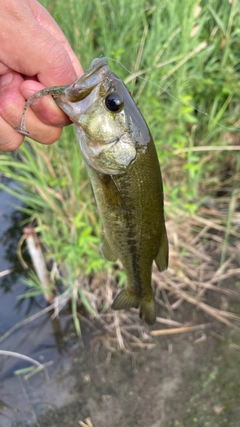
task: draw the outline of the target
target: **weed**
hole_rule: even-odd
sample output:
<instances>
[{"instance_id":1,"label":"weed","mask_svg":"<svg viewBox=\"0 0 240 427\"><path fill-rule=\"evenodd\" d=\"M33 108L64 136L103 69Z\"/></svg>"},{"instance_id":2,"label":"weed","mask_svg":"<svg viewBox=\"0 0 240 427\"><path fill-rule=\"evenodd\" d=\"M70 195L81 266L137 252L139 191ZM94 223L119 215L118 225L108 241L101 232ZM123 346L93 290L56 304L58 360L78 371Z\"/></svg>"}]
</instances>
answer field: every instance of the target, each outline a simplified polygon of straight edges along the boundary
<instances>
[{"instance_id":1,"label":"weed","mask_svg":"<svg viewBox=\"0 0 240 427\"><path fill-rule=\"evenodd\" d=\"M203 278L201 263L207 262L211 264L211 271L219 271L200 247L214 240L209 231L211 228L225 234L224 242L220 236L221 254L221 267L226 262L228 245L233 236L239 236L239 197L238 193L240 168L239 137L237 131L239 116L240 66L239 57L240 5L238 1L204 0L171 1L115 0L108 1L94 0L80 3L76 0L69 0L67 8L63 1L42 0L43 5L47 7L65 33L85 69L94 57L105 56L110 58L109 65L126 83L151 129L161 162L165 191L165 208L173 257L178 253L178 268L173 286L171 272L166 281L165 290L173 289L176 295L193 303L192 297L175 287L176 283L181 284L184 275L186 286L196 290L196 285L190 283L195 280L192 267L194 262ZM16 186L6 189L26 203L22 209L28 216L28 220L39 234L51 272L52 283L61 280L64 292L73 296L72 306L76 329L80 333L76 304L79 297L89 312L96 314L97 310L105 310L108 298L103 290L107 277L121 286L125 278L123 272L102 258L100 251L102 229L83 163L72 127L67 127L58 143L47 147L28 140L19 148L17 156L3 153L0 157L0 165L2 173L16 182ZM36 278L31 280L29 296L37 292ZM225 319L224 314L214 312L215 317L221 320ZM187 259L188 272L183 267L182 258ZM217 199L219 192L224 192L225 200ZM189 221L182 233L182 219ZM127 74L124 67L130 70L132 74ZM210 288L214 284L208 281Z\"/></svg>"}]
</instances>

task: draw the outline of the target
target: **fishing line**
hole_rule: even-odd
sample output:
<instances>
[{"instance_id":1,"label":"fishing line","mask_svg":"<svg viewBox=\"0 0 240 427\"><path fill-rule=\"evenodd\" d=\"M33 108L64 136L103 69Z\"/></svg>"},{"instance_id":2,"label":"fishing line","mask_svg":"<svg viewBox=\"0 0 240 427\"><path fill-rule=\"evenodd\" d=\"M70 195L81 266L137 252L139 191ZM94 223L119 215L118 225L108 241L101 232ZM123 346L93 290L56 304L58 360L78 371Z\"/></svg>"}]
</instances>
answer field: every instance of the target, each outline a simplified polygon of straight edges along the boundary
<instances>
[{"instance_id":1,"label":"fishing line","mask_svg":"<svg viewBox=\"0 0 240 427\"><path fill-rule=\"evenodd\" d=\"M170 97L179 103L183 105L189 106L202 115L203 115L209 119L210 121L214 121L215 119L207 113L202 110L201 110L192 104L187 102L185 102L176 97L170 92L159 85L153 81L141 76L137 76L137 78L152 84L154 86L155 86L160 89L164 92ZM119 61L110 57L104 56L107 60L110 60L119 64L128 74L132 75L135 73L133 73L129 70ZM240 131L240 127L229 127L217 122L216 124L217 126L227 130L237 132L235 131Z\"/></svg>"}]
</instances>

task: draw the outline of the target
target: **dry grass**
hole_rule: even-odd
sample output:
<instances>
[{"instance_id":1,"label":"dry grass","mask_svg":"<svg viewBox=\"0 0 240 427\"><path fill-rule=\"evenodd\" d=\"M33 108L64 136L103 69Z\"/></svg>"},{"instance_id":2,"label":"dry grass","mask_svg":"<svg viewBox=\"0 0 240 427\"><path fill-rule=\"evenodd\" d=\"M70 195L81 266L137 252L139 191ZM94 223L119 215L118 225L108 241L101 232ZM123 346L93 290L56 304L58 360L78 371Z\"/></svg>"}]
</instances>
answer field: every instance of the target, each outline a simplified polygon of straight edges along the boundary
<instances>
[{"instance_id":1,"label":"dry grass","mask_svg":"<svg viewBox=\"0 0 240 427\"><path fill-rule=\"evenodd\" d=\"M170 245L170 262L169 269L165 272L160 274L154 265L152 277L156 301L164 317L157 317L157 323L155 329L151 330L140 322L138 316L138 310L132 309L128 311L114 312L110 309L112 301L118 291L117 286L111 280L111 276L106 280L97 278L91 282L90 287L92 305L99 314L98 319L101 328L94 329L92 343L95 353L103 346L108 350L109 356L119 349L126 351L132 351L137 348L153 348L155 336L185 333L197 330L202 331L216 320L232 328L240 330L240 313L233 313L228 309L232 301L240 300L240 293L237 287L240 275L239 257L240 249L240 213L236 209L232 215L230 231L226 242L226 225L229 214L225 207L225 201L219 198L214 208L201 207L197 215L187 215L180 211L166 222ZM205 313L206 323L200 324L191 324L193 314L196 309ZM189 305L184 323L177 322L179 307L186 301ZM235 207L240 205L238 195L235 201ZM221 260L223 251L225 252L225 259Z\"/></svg>"},{"instance_id":2,"label":"dry grass","mask_svg":"<svg viewBox=\"0 0 240 427\"><path fill-rule=\"evenodd\" d=\"M96 354L103 346L107 351L109 361L114 352L121 350L131 353L137 349L151 349L155 344L156 337L175 334L179 334L199 331L199 336L204 336L203 331L216 320L232 328L240 330L239 313L234 313L229 310L230 303L234 300L240 300L240 295L237 285L240 275L239 255L240 251L240 213L238 209L240 195L236 195L227 201L232 210L230 227L226 225L229 221L229 212L225 198L214 199L214 206L200 208L197 215L187 215L184 211L178 210L166 223L168 232L170 252L170 263L167 271L160 274L154 264L152 275L154 290L158 312L162 313L162 317L158 316L155 328L151 330L139 320L138 310L114 312L111 308L112 301L119 291L115 278L115 272L103 273L92 278L79 279L76 284L89 302L93 314L85 316L77 313L83 331L86 324L92 331L91 345ZM24 325L47 311L54 310L54 316L58 316L60 311L67 303L71 295L67 293L56 297L53 303L41 312L25 320L1 337L0 342L19 327ZM205 323L197 324L192 320L196 309L205 313L204 319ZM184 321L178 322L178 315L184 303ZM186 311L186 303L190 304Z\"/></svg>"},{"instance_id":3,"label":"dry grass","mask_svg":"<svg viewBox=\"0 0 240 427\"><path fill-rule=\"evenodd\" d=\"M91 314L84 316L76 312L83 331L86 324L92 330L92 337L91 344L95 353L104 346L107 350L109 359L113 353L120 349L129 352L142 348L151 349L155 344L156 337L165 335L186 333L198 330L200 335L208 327L211 321L218 321L232 328L240 329L239 314L231 312L229 308L233 300L240 300L239 288L240 282L240 210L240 193L232 191L233 181L239 182L239 172L226 179L224 183L211 184L211 193L206 199L206 203L193 215L187 215L185 210L179 208L172 213L172 207L169 201L165 200L166 212L170 212L166 224L169 238L170 262L168 270L160 274L154 264L152 275L154 291L157 307L157 312L162 314L158 318L153 331L139 321L138 310L115 312L111 309L112 302L119 291L114 268L106 277L106 273L100 273L90 279L81 277L73 284L77 300L78 290L81 290L81 295L88 301ZM56 296L53 303L44 310L16 325L0 338L0 343L11 333L47 311L54 310L54 316L58 316L60 311L69 301L72 295L67 290L65 294ZM193 320L196 310L204 313L204 321L199 324ZM170 174L175 176L181 167L181 158L178 158ZM218 197L210 195L223 190L224 196ZM184 313L184 321L179 322L179 312ZM11 271L3 271L0 276L7 274ZM52 269L56 268L56 262L52 262ZM164 176L165 182L168 177Z\"/></svg>"}]
</instances>

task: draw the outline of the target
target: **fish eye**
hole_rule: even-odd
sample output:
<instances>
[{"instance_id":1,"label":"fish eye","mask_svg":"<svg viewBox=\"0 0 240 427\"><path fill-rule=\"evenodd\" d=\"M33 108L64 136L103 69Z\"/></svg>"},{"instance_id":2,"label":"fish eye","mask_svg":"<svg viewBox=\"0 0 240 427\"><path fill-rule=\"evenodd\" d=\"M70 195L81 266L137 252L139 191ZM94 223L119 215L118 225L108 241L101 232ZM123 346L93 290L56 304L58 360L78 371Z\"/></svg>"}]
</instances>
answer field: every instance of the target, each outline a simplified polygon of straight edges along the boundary
<instances>
[{"instance_id":1,"label":"fish eye","mask_svg":"<svg viewBox=\"0 0 240 427\"><path fill-rule=\"evenodd\" d=\"M112 112L119 112L123 109L124 105L124 103L121 96L116 92L111 92L105 99L105 104L107 109Z\"/></svg>"}]
</instances>

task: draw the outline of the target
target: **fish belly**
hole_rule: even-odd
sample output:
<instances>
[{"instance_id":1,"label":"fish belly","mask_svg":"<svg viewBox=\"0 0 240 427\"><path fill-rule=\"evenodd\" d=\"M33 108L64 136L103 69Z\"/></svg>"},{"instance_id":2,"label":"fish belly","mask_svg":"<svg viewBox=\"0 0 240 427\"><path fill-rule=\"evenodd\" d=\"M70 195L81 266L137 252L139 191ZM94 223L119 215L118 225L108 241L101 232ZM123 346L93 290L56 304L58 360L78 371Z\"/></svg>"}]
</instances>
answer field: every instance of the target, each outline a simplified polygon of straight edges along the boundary
<instances>
[{"instance_id":1,"label":"fish belly","mask_svg":"<svg viewBox=\"0 0 240 427\"><path fill-rule=\"evenodd\" d=\"M117 310L131 307L140 308L140 316L149 324L155 323L155 306L151 283L151 271L154 258L160 271L164 270L167 266L168 255L167 250L167 241L163 210L163 195L161 173L154 145L148 147L148 151L141 155L137 155L136 160L125 174L111 176L100 173L87 166L98 208L102 219L104 232L103 254L107 260L114 261L120 258L127 277L127 285L119 294L113 304L113 309Z\"/></svg>"}]
</instances>

